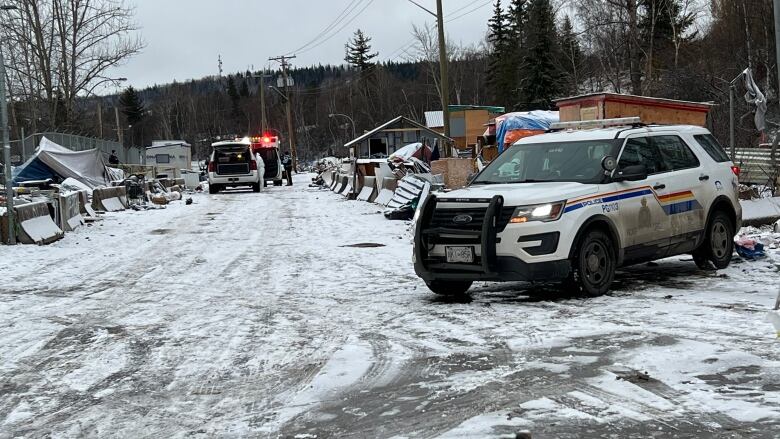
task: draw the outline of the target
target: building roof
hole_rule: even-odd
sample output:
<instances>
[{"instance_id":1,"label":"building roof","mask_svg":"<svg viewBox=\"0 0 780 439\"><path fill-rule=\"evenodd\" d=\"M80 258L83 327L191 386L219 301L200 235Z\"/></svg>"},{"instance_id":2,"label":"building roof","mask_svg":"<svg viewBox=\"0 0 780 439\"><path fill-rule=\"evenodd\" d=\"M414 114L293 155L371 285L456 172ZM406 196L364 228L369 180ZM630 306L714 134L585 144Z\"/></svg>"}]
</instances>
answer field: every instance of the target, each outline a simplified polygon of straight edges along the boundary
<instances>
[{"instance_id":1,"label":"building roof","mask_svg":"<svg viewBox=\"0 0 780 439\"><path fill-rule=\"evenodd\" d=\"M361 142L364 140L396 123L401 122L411 125L419 129L427 132L445 141L454 142L454 140L439 133L404 116L399 116L369 131L345 144L344 146L348 147Z\"/></svg>"},{"instance_id":2,"label":"building roof","mask_svg":"<svg viewBox=\"0 0 780 439\"><path fill-rule=\"evenodd\" d=\"M166 147L174 146L191 147L191 145L185 141L181 140L156 140L151 143L153 144L145 149L148 149Z\"/></svg>"},{"instance_id":3,"label":"building roof","mask_svg":"<svg viewBox=\"0 0 780 439\"><path fill-rule=\"evenodd\" d=\"M686 110L700 111L705 112L710 110L715 104L711 102L698 102L668 99L634 95L603 92L604 93L592 93L559 99L554 101L559 108L564 106L602 101L615 102L621 102L631 104L636 104Z\"/></svg>"},{"instance_id":4,"label":"building roof","mask_svg":"<svg viewBox=\"0 0 780 439\"><path fill-rule=\"evenodd\" d=\"M491 113L502 114L506 112L505 107L497 106L470 105L449 105L448 108L450 112L460 111L477 110L485 110Z\"/></svg>"},{"instance_id":5,"label":"building roof","mask_svg":"<svg viewBox=\"0 0 780 439\"><path fill-rule=\"evenodd\" d=\"M449 105L448 108L450 112L466 111L471 110L484 110L494 114L501 114L505 113L505 108L497 106L460 105ZM435 111L426 111L425 114L426 125L430 128L443 128L444 122L443 111L439 110Z\"/></svg>"},{"instance_id":6,"label":"building roof","mask_svg":"<svg viewBox=\"0 0 780 439\"><path fill-rule=\"evenodd\" d=\"M443 111L439 110L440 111L427 111L424 113L426 122L426 126L429 128L443 128L444 124Z\"/></svg>"}]
</instances>

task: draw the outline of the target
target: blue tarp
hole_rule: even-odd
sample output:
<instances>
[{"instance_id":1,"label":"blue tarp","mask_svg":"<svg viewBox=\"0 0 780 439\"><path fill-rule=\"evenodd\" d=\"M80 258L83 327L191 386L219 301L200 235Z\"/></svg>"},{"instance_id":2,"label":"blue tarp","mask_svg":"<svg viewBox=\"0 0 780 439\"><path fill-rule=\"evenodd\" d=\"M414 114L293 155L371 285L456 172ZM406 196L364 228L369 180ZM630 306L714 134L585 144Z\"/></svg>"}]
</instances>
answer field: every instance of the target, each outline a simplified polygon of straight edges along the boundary
<instances>
[{"instance_id":1,"label":"blue tarp","mask_svg":"<svg viewBox=\"0 0 780 439\"><path fill-rule=\"evenodd\" d=\"M496 137L499 153L503 151L504 147L504 140L507 132L513 130L548 130L551 124L559 121L559 113L556 111L535 110L528 112L517 112L504 115L505 119L500 121L496 133Z\"/></svg>"},{"instance_id":2,"label":"blue tarp","mask_svg":"<svg viewBox=\"0 0 780 439\"><path fill-rule=\"evenodd\" d=\"M17 184L28 181L40 180L44 180L55 177L57 175L51 168L36 157L27 163L16 168L13 174L13 183Z\"/></svg>"},{"instance_id":3,"label":"blue tarp","mask_svg":"<svg viewBox=\"0 0 780 439\"><path fill-rule=\"evenodd\" d=\"M33 156L22 165L16 168L13 175L15 183L33 180L44 180L48 178L56 178L62 180L73 178L91 188L108 185L111 180L119 180L125 177L123 172L106 166L101 152L96 149L81 151L73 151L52 142L44 137L40 142Z\"/></svg>"}]
</instances>

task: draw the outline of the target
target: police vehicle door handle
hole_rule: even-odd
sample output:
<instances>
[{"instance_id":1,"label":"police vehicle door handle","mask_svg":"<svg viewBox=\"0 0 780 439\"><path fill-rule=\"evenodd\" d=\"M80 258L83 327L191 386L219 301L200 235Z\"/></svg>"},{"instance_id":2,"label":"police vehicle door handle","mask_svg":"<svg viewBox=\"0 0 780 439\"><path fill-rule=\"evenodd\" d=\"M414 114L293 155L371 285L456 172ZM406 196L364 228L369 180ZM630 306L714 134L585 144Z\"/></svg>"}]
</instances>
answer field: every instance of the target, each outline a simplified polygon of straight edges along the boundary
<instances>
[{"instance_id":1,"label":"police vehicle door handle","mask_svg":"<svg viewBox=\"0 0 780 439\"><path fill-rule=\"evenodd\" d=\"M699 181L705 181L709 180L710 177L707 175L702 174L702 175L699 176Z\"/></svg>"},{"instance_id":2,"label":"police vehicle door handle","mask_svg":"<svg viewBox=\"0 0 780 439\"><path fill-rule=\"evenodd\" d=\"M653 186L654 191L655 190L661 190L666 188L665 184L657 184Z\"/></svg>"}]
</instances>

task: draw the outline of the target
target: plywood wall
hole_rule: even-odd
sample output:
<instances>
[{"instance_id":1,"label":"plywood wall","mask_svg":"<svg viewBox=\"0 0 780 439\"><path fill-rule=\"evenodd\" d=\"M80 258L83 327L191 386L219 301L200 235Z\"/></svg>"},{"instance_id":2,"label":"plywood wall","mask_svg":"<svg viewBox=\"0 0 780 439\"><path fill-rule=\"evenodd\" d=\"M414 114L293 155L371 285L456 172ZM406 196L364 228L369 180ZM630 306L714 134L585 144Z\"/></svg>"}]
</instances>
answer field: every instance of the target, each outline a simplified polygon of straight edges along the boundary
<instances>
[{"instance_id":1,"label":"plywood wall","mask_svg":"<svg viewBox=\"0 0 780 439\"><path fill-rule=\"evenodd\" d=\"M607 102L605 109L605 118L611 118L632 117L639 116L644 124L680 124L706 126L706 113L698 111L633 104L618 102Z\"/></svg>"}]
</instances>

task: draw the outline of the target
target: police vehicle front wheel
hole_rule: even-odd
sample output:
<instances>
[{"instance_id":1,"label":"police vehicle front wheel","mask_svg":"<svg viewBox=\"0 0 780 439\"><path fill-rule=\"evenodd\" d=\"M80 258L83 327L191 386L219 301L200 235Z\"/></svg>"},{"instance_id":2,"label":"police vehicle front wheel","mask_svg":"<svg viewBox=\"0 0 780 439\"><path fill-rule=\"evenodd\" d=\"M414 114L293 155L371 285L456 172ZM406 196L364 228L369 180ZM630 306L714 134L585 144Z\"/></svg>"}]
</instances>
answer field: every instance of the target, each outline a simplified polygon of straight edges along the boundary
<instances>
[{"instance_id":1,"label":"police vehicle front wheel","mask_svg":"<svg viewBox=\"0 0 780 439\"><path fill-rule=\"evenodd\" d=\"M426 282L426 284L433 293L446 296L460 296L465 294L472 285L472 281L449 281L435 280Z\"/></svg>"},{"instance_id":2,"label":"police vehicle front wheel","mask_svg":"<svg viewBox=\"0 0 780 439\"><path fill-rule=\"evenodd\" d=\"M573 258L573 270L572 277L568 283L580 292L591 297L603 295L608 291L614 279L616 267L616 253L610 236L601 230L594 229L587 232L581 240Z\"/></svg>"}]
</instances>

